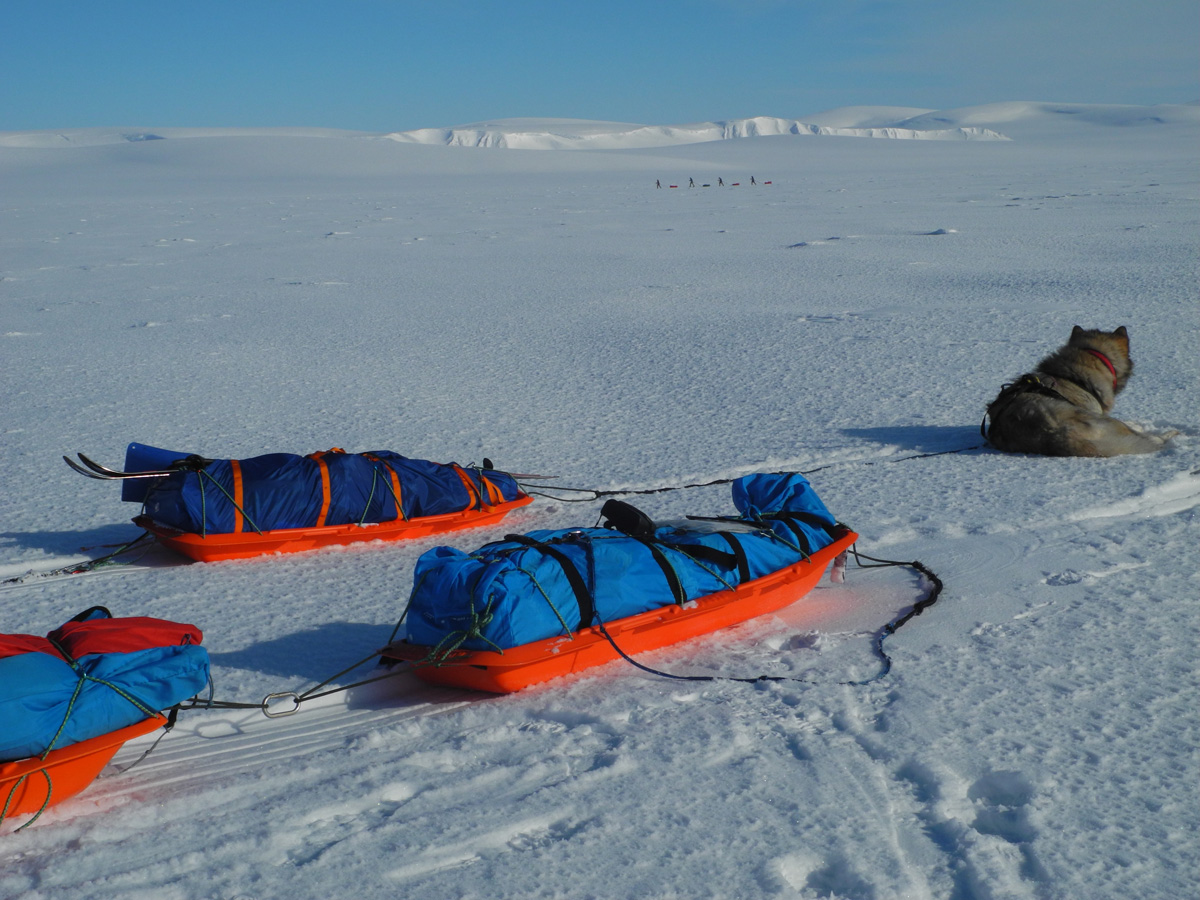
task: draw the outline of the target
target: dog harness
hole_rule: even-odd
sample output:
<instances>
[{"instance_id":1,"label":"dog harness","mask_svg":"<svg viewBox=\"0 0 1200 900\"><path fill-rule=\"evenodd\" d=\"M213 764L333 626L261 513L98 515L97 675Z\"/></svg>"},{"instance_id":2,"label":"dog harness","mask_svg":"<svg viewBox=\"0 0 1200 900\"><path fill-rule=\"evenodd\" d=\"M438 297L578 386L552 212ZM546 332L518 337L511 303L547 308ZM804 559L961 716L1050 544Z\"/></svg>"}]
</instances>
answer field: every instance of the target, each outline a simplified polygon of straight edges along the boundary
<instances>
[{"instance_id":1,"label":"dog harness","mask_svg":"<svg viewBox=\"0 0 1200 900\"><path fill-rule=\"evenodd\" d=\"M1003 385L999 395L988 407L980 426L980 435L988 440L987 425L989 418L993 419L1007 407L1017 395L1027 393L1036 393L1056 398L1069 403L1070 401L1054 388L1055 380L1049 376L1040 376L1030 373L1021 376L1017 381Z\"/></svg>"}]
</instances>

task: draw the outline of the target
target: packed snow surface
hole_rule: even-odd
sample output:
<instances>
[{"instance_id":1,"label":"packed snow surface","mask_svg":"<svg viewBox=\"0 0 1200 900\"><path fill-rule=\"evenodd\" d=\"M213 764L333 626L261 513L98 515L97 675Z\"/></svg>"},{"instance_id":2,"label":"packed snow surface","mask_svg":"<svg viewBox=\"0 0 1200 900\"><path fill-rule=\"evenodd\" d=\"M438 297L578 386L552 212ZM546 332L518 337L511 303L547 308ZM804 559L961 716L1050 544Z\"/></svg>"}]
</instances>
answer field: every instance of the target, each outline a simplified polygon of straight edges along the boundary
<instances>
[{"instance_id":1,"label":"packed snow surface","mask_svg":"<svg viewBox=\"0 0 1200 900\"><path fill-rule=\"evenodd\" d=\"M43 634L90 605L193 623L204 629L218 699L255 703L269 693L352 683L375 669L336 674L388 642L409 592L416 557L441 542L469 549L510 532L595 524L600 504L539 498L498 527L433 539L226 563L189 564L162 548L85 575L40 577L138 536L116 485L82 479L60 461L76 450L118 466L130 440L225 458L346 447L555 475L554 486L667 492L625 496L657 520L732 512L728 486L686 487L757 471L801 470L870 555L923 562L946 582L941 600L886 641L895 667L879 680L873 639L929 589L909 570L855 568L778 614L642 658L671 673L795 678L761 683L669 681L618 663L501 698L425 686L405 675L312 700L287 719L217 710L187 712L147 759L128 771L153 738L130 742L96 784L18 832L27 815L0 825L0 897L28 900L427 898L953 898L957 900L1172 900L1193 895L1200 874L1197 679L1200 465L1197 419L1197 108L1015 103L948 111L856 107L803 118L822 134L759 119L652 136L615 123L500 123L481 134L542 135L519 146L607 148L602 151L524 153L443 146L454 129L431 131L432 146L358 132L126 128L0 135L0 607L4 632ZM1097 460L1004 456L982 445L978 422L995 392L1065 340L1072 327L1129 327L1137 372L1115 413L1143 427L1182 432L1156 455ZM862 140L845 134L986 129L1011 140Z\"/></svg>"}]
</instances>

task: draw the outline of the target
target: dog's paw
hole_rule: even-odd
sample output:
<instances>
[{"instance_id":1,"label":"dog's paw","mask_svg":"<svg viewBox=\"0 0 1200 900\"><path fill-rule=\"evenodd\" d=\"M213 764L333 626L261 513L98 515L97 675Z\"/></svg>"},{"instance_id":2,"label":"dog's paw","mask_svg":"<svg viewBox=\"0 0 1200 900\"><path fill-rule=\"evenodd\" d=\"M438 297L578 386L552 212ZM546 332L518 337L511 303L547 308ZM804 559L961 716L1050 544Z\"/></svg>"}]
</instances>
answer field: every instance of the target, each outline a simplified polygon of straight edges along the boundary
<instances>
[{"instance_id":1,"label":"dog's paw","mask_svg":"<svg viewBox=\"0 0 1200 900\"><path fill-rule=\"evenodd\" d=\"M1182 433L1177 429L1170 429L1170 430L1148 434L1147 436L1158 442L1160 446L1165 444Z\"/></svg>"}]
</instances>

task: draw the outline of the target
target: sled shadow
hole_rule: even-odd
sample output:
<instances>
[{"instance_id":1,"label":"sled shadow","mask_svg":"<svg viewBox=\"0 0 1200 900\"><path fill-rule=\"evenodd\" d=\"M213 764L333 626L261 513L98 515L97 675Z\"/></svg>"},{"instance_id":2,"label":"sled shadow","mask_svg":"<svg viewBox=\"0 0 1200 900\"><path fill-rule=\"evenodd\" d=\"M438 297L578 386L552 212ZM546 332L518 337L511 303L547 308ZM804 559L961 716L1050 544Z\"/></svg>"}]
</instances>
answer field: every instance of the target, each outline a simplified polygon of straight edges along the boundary
<instances>
[{"instance_id":1,"label":"sled shadow","mask_svg":"<svg viewBox=\"0 0 1200 900\"><path fill-rule=\"evenodd\" d=\"M407 668L383 669L375 652L387 645L395 624L334 622L286 635L236 651L208 654L213 667L228 667L261 673L280 680L280 690L319 693L358 684L343 695L349 709L384 709L426 704L458 703L486 698L492 695L463 689L426 684L419 681ZM343 671L356 663L362 663L349 671ZM330 683L317 689L328 678Z\"/></svg>"},{"instance_id":2,"label":"sled shadow","mask_svg":"<svg viewBox=\"0 0 1200 900\"><path fill-rule=\"evenodd\" d=\"M40 550L52 557L88 554L99 555L117 548L137 538L142 531L127 521L85 530L26 532L0 532L0 546L13 546L29 550Z\"/></svg>"},{"instance_id":3,"label":"sled shadow","mask_svg":"<svg viewBox=\"0 0 1200 900\"><path fill-rule=\"evenodd\" d=\"M976 426L952 426L898 425L869 428L851 428L841 429L841 433L850 437L900 447L906 450L929 453L947 452L979 448L984 442Z\"/></svg>"},{"instance_id":4,"label":"sled shadow","mask_svg":"<svg viewBox=\"0 0 1200 900\"><path fill-rule=\"evenodd\" d=\"M37 575L56 574L59 567L104 559L111 556L113 561L123 566L142 569L170 568L185 565L190 561L156 542L146 540L138 541L145 533L132 526L115 525L80 531L44 532L0 532L0 551L10 547L41 551L45 558L14 561L2 567L5 572ZM138 542L127 549L121 549L134 542Z\"/></svg>"},{"instance_id":5,"label":"sled shadow","mask_svg":"<svg viewBox=\"0 0 1200 900\"><path fill-rule=\"evenodd\" d=\"M213 666L242 669L288 680L288 688L310 688L313 684L291 684L297 682L319 683L368 656L388 643L394 625L341 622L332 622L288 634L235 651L208 653ZM336 679L337 684L347 684L370 676L372 667L379 661L374 658L363 661L362 665Z\"/></svg>"}]
</instances>

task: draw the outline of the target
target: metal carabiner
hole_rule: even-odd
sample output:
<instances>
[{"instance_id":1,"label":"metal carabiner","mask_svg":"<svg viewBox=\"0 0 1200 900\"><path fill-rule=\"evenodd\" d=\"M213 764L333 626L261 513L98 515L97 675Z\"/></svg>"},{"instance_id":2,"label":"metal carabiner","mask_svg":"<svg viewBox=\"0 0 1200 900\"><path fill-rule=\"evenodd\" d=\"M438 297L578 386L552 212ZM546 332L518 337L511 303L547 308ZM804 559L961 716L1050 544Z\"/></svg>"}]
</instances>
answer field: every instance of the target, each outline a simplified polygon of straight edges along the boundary
<instances>
[{"instance_id":1,"label":"metal carabiner","mask_svg":"<svg viewBox=\"0 0 1200 900\"><path fill-rule=\"evenodd\" d=\"M299 710L301 701L299 696L295 692L289 691L272 693L265 696L261 704L261 709L264 715L269 718L275 718L288 716L294 714ZM270 707L271 702L281 698L291 698L292 704L291 708L280 711L273 711Z\"/></svg>"}]
</instances>

